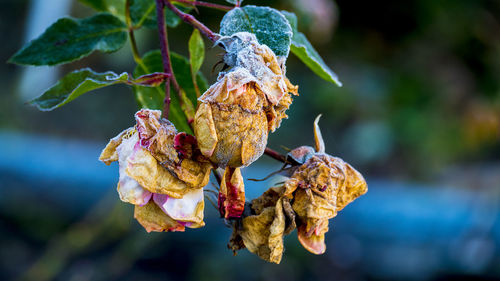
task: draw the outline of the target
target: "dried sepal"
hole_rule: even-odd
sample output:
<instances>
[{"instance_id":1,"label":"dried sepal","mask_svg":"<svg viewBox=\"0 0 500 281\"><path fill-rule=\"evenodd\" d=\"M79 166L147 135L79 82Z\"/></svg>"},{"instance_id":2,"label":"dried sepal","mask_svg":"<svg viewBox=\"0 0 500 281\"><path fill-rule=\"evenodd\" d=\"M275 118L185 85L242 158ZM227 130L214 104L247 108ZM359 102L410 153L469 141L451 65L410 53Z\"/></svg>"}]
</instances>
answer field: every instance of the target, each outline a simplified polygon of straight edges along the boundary
<instances>
[{"instance_id":1,"label":"dried sepal","mask_svg":"<svg viewBox=\"0 0 500 281\"><path fill-rule=\"evenodd\" d=\"M229 168L229 167L225 170L220 187L218 199L218 206L221 216L227 219L232 218L240 218L244 210L245 204L245 197L244 184L240 169L238 168Z\"/></svg>"},{"instance_id":2,"label":"dried sepal","mask_svg":"<svg viewBox=\"0 0 500 281\"><path fill-rule=\"evenodd\" d=\"M317 116L314 122L314 135L316 152L321 153L325 153L325 146L324 141L322 136L321 131L318 124L321 117L321 114Z\"/></svg>"}]
</instances>

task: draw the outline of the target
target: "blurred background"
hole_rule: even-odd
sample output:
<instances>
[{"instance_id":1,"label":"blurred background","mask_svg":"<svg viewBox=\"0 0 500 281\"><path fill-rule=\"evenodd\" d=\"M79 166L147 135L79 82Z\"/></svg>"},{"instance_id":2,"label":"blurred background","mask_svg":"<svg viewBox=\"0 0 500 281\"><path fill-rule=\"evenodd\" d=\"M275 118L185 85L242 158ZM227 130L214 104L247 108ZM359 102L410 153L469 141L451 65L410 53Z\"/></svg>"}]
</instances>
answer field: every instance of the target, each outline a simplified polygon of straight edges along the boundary
<instances>
[{"instance_id":1,"label":"blurred background","mask_svg":"<svg viewBox=\"0 0 500 281\"><path fill-rule=\"evenodd\" d=\"M226 247L231 232L210 205L206 203L206 227L181 233L146 233L133 218L132 206L119 202L116 190L118 166L108 167L96 160L109 139L134 123L133 113L138 109L131 90L124 86L115 86L96 91L52 112L40 112L24 102L38 95L69 71L89 66L98 71L133 72L134 64L128 47L110 55L95 53L83 60L54 68L21 67L4 63L0 66L0 279L63 280L486 280L500 280L500 0L409 0L405 1L321 0L290 0L270 1L246 0L245 4L265 5L297 12L300 27L344 84L341 89L318 78L291 54L287 66L287 75L294 84L298 84L300 93L288 112L290 117L269 139L269 146L280 151L313 142L312 123L317 114L324 114L320 123L329 154L341 157L365 175L369 185L369 192L347 207L332 220L326 240L327 252L321 256L312 255L300 246L294 233L285 239L286 250L281 265L269 264L244 250L235 257ZM12 54L61 16L86 17L95 12L75 0L0 0L1 61L5 63ZM187 55L187 40L193 28L184 24L168 31L173 51ZM262 178L281 165L265 157L243 172L246 178ZM202 70L209 82L215 81L217 74L211 70L222 51L217 48L209 48ZM137 33L140 53L159 47L155 32L144 30ZM200 7L197 17L215 31L223 13ZM247 199L256 198L277 180L272 179L264 182L246 182Z\"/></svg>"}]
</instances>

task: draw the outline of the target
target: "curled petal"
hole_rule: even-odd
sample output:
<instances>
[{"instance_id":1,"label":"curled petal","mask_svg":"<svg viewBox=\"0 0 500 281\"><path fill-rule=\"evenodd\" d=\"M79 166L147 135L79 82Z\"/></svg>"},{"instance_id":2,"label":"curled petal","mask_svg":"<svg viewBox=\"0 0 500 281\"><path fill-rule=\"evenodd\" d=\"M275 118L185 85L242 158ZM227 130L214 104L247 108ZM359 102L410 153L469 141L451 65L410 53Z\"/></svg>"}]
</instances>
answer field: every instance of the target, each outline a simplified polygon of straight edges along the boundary
<instances>
[{"instance_id":1,"label":"curled petal","mask_svg":"<svg viewBox=\"0 0 500 281\"><path fill-rule=\"evenodd\" d=\"M136 205L142 206L148 203L151 198L152 193L144 189L134 180L128 176L124 176L119 182L117 188L119 195L121 201L130 203Z\"/></svg>"},{"instance_id":2,"label":"curled petal","mask_svg":"<svg viewBox=\"0 0 500 281\"><path fill-rule=\"evenodd\" d=\"M218 204L219 210L221 217L228 218L237 218L241 217L244 209L245 203L245 196L243 179L239 168L231 168L227 167L225 171L223 177L220 188L218 200Z\"/></svg>"},{"instance_id":3,"label":"curled petal","mask_svg":"<svg viewBox=\"0 0 500 281\"><path fill-rule=\"evenodd\" d=\"M161 125L160 123L161 111L158 110L142 109L135 114L135 118L137 123L137 129L139 136L142 141L146 141L155 135L160 129Z\"/></svg>"},{"instance_id":4,"label":"curled petal","mask_svg":"<svg viewBox=\"0 0 500 281\"><path fill-rule=\"evenodd\" d=\"M360 196L364 194L368 191L368 187L366 182L362 175L355 169L349 164L345 163L345 176L346 178L344 183L339 189L337 196L337 211L342 210L345 206L353 201Z\"/></svg>"},{"instance_id":5,"label":"curled petal","mask_svg":"<svg viewBox=\"0 0 500 281\"><path fill-rule=\"evenodd\" d=\"M170 217L166 214L152 201L143 206L135 206L134 216L141 225L145 228L147 232L155 231L156 232L160 232L165 231L169 232L184 231L185 229L184 225L181 224Z\"/></svg>"},{"instance_id":6,"label":"curled petal","mask_svg":"<svg viewBox=\"0 0 500 281\"><path fill-rule=\"evenodd\" d=\"M198 189L185 194L182 199L172 198L167 195L163 194L154 194L153 197L154 202L170 217L177 221L186 223L185 226L190 227L194 226L199 227L204 226L203 219L204 201L202 189Z\"/></svg>"},{"instance_id":7,"label":"curled petal","mask_svg":"<svg viewBox=\"0 0 500 281\"><path fill-rule=\"evenodd\" d=\"M202 154L207 157L211 157L212 156L218 141L217 133L214 121L210 104L205 103L201 103L198 108L195 115L193 126L196 137L198 141L198 145Z\"/></svg>"},{"instance_id":8,"label":"curled petal","mask_svg":"<svg viewBox=\"0 0 500 281\"><path fill-rule=\"evenodd\" d=\"M126 172L127 163L127 159L134 153L134 149L138 148L138 140L139 140L137 132L134 131L132 134L128 133L123 135L121 143L117 146L116 151L117 156L119 163L119 181L117 189L121 200L135 205L143 205L147 203L150 199L152 194L148 191L143 188L137 181L128 176Z\"/></svg>"},{"instance_id":9,"label":"curled petal","mask_svg":"<svg viewBox=\"0 0 500 281\"><path fill-rule=\"evenodd\" d=\"M310 252L317 255L323 254L326 250L326 246L324 240L325 234L317 235L313 233L308 235L308 234L306 230L306 226L305 225L301 225L298 229L298 239L302 246Z\"/></svg>"},{"instance_id":10,"label":"curled petal","mask_svg":"<svg viewBox=\"0 0 500 281\"><path fill-rule=\"evenodd\" d=\"M194 188L199 188L203 187L207 185L209 181L210 173L212 166L209 162L201 162L189 159L184 159L180 164L173 167L173 171L177 177L179 179L188 185Z\"/></svg>"},{"instance_id":11,"label":"curled petal","mask_svg":"<svg viewBox=\"0 0 500 281\"><path fill-rule=\"evenodd\" d=\"M103 162L107 165L111 165L111 162L118 161L118 154L116 150L118 146L122 143L122 139L124 138L128 138L135 132L135 128L128 128L120 133L119 135L111 139L101 153L99 160Z\"/></svg>"},{"instance_id":12,"label":"curled petal","mask_svg":"<svg viewBox=\"0 0 500 281\"><path fill-rule=\"evenodd\" d=\"M335 217L337 213L335 204L331 204L328 200L320 196L315 196L310 189L300 189L295 192L294 201L293 206L292 204L293 209L302 220L315 219L329 219Z\"/></svg>"},{"instance_id":13,"label":"curled petal","mask_svg":"<svg viewBox=\"0 0 500 281\"><path fill-rule=\"evenodd\" d=\"M243 228L240 234L244 244L248 249L251 252L268 261L279 264L280 263L284 247L283 246L283 236L285 229L285 218L282 207L281 200L278 200L276 206L265 208L260 214L249 216L243 219Z\"/></svg>"},{"instance_id":14,"label":"curled petal","mask_svg":"<svg viewBox=\"0 0 500 281\"><path fill-rule=\"evenodd\" d=\"M147 151L139 146L134 147L134 153L127 159L126 174L139 183L145 189L153 193L165 194L175 198L182 198L182 196L193 189L184 182L180 180L169 172L169 171L159 164L155 158Z\"/></svg>"}]
</instances>

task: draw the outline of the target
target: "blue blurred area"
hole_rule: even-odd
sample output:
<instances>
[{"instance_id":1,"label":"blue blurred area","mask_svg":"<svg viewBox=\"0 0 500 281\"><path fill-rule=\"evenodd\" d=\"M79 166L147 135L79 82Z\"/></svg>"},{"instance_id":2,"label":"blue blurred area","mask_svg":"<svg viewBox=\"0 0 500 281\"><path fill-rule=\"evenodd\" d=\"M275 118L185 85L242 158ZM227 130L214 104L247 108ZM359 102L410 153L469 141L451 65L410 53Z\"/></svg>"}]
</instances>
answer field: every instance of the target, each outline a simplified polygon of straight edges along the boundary
<instances>
[{"instance_id":1,"label":"blue blurred area","mask_svg":"<svg viewBox=\"0 0 500 281\"><path fill-rule=\"evenodd\" d=\"M207 203L205 228L184 233L148 234L132 219L132 209L117 200L115 189L118 170L116 165L108 167L97 160L104 143L65 139L7 131L0 131L0 145L3 149L0 165L1 186L0 191L1 239L0 270L7 277L38 270L49 272L60 278L73 275L74 266L92 267L88 280L115 278L132 280L139 276L155 279L166 277L185 280L196 280L204 274L226 280L263 278L263 273L252 269L251 265L259 265L279 277L284 268L294 268L298 275L284 275L284 280L325 278L333 274L342 276L341 280L379 279L390 280L428 280L450 275L461 275L473 278L482 275L498 276L500 256L500 226L498 197L482 191L462 190L451 187L427 186L382 180L368 180L369 192L350 205L331 221L331 229L326 238L328 250L324 256L313 256L299 246L294 232L286 240L286 249L282 264L278 266L267 264L243 250L235 258L226 247L230 232L217 217L217 212ZM280 168L279 163L263 163L246 168L243 172L246 178L257 177ZM279 178L263 182L246 181L247 199L255 198ZM119 260L116 271L107 272L101 268L113 254L126 257L129 264L122 267ZM37 267L48 257L65 264L59 268ZM75 235L85 247L74 246L71 235ZM60 257L50 253L60 247L65 248ZM106 221L108 215L121 217L118 221ZM101 240L101 234L109 231L112 235ZM57 221L47 224L28 221ZM153 271L142 267L155 267L155 263L160 263ZM315 270L320 265L328 269ZM11 268L12 259L18 264ZM82 226L87 234L81 234ZM202 272L195 271L201 266ZM179 269L171 264L179 264Z\"/></svg>"}]
</instances>

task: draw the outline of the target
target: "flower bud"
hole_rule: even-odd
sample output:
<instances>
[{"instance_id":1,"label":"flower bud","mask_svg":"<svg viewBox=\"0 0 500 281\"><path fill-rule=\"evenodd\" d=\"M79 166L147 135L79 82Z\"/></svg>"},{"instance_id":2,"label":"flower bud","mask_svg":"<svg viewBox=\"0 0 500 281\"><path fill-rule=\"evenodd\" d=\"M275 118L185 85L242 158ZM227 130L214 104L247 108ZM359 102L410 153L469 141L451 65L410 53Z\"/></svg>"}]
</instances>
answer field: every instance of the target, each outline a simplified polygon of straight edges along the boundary
<instances>
[{"instance_id":1,"label":"flower bud","mask_svg":"<svg viewBox=\"0 0 500 281\"><path fill-rule=\"evenodd\" d=\"M195 134L202 154L221 167L229 166L235 168L249 165L263 154L267 143L268 132L273 131L279 127L282 119L287 117L285 112L292 102L291 94L297 94L297 87L292 85L285 76L276 56L267 46L259 44L253 34L247 33L238 33L229 37L223 37L220 42L227 48L226 61L232 68L229 72L220 74L217 82L208 89L199 99L200 103L195 116L193 125Z\"/></svg>"},{"instance_id":2,"label":"flower bud","mask_svg":"<svg viewBox=\"0 0 500 281\"><path fill-rule=\"evenodd\" d=\"M203 193L203 187L208 183L211 164L196 150L194 137L178 134L176 129L169 121L160 118L161 111L144 109L135 114L137 125L124 131L110 141L101 154L100 160L109 165L112 161L118 161L120 177L117 189L122 201L136 205L135 218L149 231L183 231L185 226L194 228L203 226L203 210L204 206Z\"/></svg>"}]
</instances>

